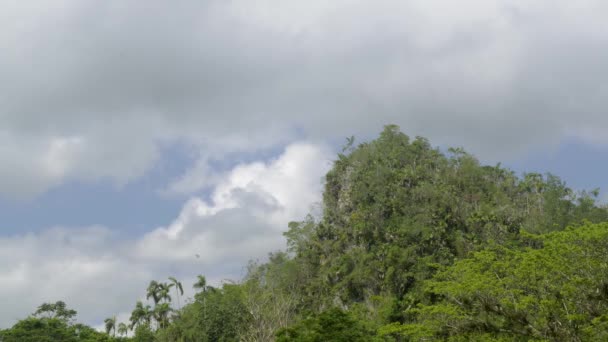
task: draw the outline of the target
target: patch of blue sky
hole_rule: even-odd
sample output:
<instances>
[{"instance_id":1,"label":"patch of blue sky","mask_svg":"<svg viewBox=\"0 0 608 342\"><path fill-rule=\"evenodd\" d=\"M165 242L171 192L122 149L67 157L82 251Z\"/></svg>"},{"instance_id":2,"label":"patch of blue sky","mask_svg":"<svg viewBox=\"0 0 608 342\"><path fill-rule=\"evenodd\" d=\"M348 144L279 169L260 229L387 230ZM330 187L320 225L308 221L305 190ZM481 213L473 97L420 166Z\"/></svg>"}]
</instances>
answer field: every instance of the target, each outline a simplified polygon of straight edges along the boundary
<instances>
[{"instance_id":1,"label":"patch of blue sky","mask_svg":"<svg viewBox=\"0 0 608 342\"><path fill-rule=\"evenodd\" d=\"M145 175L138 179L121 186L115 184L108 180L92 182L70 181L28 200L16 200L0 197L0 216L3 220L0 230L0 236L13 235L39 231L52 227L86 227L94 225L100 225L119 232L125 237L137 236L161 226L169 225L178 215L185 201L193 195L208 201L211 189L203 189L190 194L167 194L162 192L169 183L176 180L196 162L197 154L191 147L181 144L171 144L162 147L161 157L157 162ZM276 146L253 153L232 153L210 162L212 170L222 173L230 170L240 164L271 160L279 156L284 151L284 146Z\"/></svg>"},{"instance_id":2,"label":"patch of blue sky","mask_svg":"<svg viewBox=\"0 0 608 342\"><path fill-rule=\"evenodd\" d=\"M100 225L117 230L126 235L138 235L144 232L169 223L176 217L184 202L183 198L160 196L158 190L165 186L167 181L179 175L191 162L191 157L181 146L167 146L162 148L161 159L143 177L121 186L115 184L108 180L92 182L70 181L52 189L32 199L16 201L8 198L0 198L0 215L3 219L0 235L11 235L39 231L53 226L74 227L84 227L94 225Z\"/></svg>"},{"instance_id":3,"label":"patch of blue sky","mask_svg":"<svg viewBox=\"0 0 608 342\"><path fill-rule=\"evenodd\" d=\"M558 176L567 183L568 186L576 190L590 190L600 187L600 198L605 202L607 198L608 190L608 152L608 146L596 145L583 142L579 140L569 139L563 141L556 149L535 152L520 160L504 164L508 167L519 173L530 172L546 173L548 172Z\"/></svg>"}]
</instances>

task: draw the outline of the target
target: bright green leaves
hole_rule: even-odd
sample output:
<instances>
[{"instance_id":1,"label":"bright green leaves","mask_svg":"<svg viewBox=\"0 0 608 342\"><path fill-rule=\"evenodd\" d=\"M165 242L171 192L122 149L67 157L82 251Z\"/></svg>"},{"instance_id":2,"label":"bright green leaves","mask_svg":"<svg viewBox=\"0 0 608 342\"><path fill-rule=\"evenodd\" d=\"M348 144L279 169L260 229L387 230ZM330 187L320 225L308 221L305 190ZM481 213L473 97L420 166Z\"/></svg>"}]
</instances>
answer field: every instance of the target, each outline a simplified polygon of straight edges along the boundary
<instances>
[{"instance_id":1,"label":"bright green leaves","mask_svg":"<svg viewBox=\"0 0 608 342\"><path fill-rule=\"evenodd\" d=\"M608 258L608 223L578 227L538 237L543 240L544 248L516 250L497 247L474 253L471 258L462 260L440 272L431 280L426 283L426 291L441 300L435 304L421 305L411 311L417 318L415 323L398 326L390 325L382 330L386 333L395 333L414 338L419 335L422 326L426 335L431 328L434 338L461 336L469 334L488 334L497 338L503 336L518 336L525 339L570 340L586 340L606 333L598 329L607 329L604 315L608 307Z\"/></svg>"}]
</instances>

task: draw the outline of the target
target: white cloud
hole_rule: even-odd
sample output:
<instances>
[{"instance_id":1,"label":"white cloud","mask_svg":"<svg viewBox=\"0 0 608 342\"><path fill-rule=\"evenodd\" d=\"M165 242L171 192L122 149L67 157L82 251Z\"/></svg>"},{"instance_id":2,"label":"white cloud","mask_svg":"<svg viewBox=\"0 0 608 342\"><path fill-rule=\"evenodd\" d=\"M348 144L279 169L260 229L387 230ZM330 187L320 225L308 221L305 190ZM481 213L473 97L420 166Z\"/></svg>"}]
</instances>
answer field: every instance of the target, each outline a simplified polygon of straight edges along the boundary
<instances>
[{"instance_id":1,"label":"white cloud","mask_svg":"<svg viewBox=\"0 0 608 342\"><path fill-rule=\"evenodd\" d=\"M80 229L53 228L42 232L0 238L0 282L3 288L0 294L0 327L8 326L32 312L43 302L62 300L79 312L79 319L90 324L101 324L104 318L117 315L124 321L136 301L144 296L147 282L152 279L161 280L173 275L183 280L187 295L192 295L191 287L197 274L204 273L213 284L229 278L238 280L242 276L248 260L265 257L267 253L285 247L282 233L290 220L302 219L314 203L320 200L321 178L329 166L329 152L321 146L302 142L290 145L276 159L239 165L224 175L216 186L209 201L195 197L185 203L178 217L169 226L157 228L140 237L128 240L105 227L92 227Z\"/></svg>"},{"instance_id":2,"label":"white cloud","mask_svg":"<svg viewBox=\"0 0 608 342\"><path fill-rule=\"evenodd\" d=\"M279 232L285 229L287 222L295 218L303 218L315 202L319 201L320 188L322 177L330 166L330 155L328 150L308 143L295 143L290 145L280 157L270 162L255 162L236 166L216 185L209 202L197 197L189 200L178 217L170 226L157 229L146 235L139 243L135 253L149 258L160 259L191 260L197 254L208 263L233 258L239 260L281 247L283 240Z\"/></svg>"}]
</instances>

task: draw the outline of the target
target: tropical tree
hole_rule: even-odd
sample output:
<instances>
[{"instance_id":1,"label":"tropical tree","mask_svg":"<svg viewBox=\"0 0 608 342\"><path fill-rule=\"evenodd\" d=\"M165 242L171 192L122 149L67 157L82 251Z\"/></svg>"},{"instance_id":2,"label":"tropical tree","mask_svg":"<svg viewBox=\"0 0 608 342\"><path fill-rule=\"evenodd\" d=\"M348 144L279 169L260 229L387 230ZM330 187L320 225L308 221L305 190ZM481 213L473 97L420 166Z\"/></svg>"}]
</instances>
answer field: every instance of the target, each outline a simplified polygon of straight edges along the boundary
<instances>
[{"instance_id":1,"label":"tropical tree","mask_svg":"<svg viewBox=\"0 0 608 342\"><path fill-rule=\"evenodd\" d=\"M173 311L169 304L167 303L161 303L157 305L156 305L153 312L155 318L158 323L159 328L163 328L167 327L169 320L169 314Z\"/></svg>"},{"instance_id":2,"label":"tropical tree","mask_svg":"<svg viewBox=\"0 0 608 342\"><path fill-rule=\"evenodd\" d=\"M118 331L119 336L126 336L126 335L128 331L128 326L124 323L122 322L118 324L117 333Z\"/></svg>"},{"instance_id":3,"label":"tropical tree","mask_svg":"<svg viewBox=\"0 0 608 342\"><path fill-rule=\"evenodd\" d=\"M116 316L114 316L112 317L107 318L104 320L105 326L105 330L107 334L111 334L109 333L112 332L112 336L115 336L116 332Z\"/></svg>"},{"instance_id":4,"label":"tropical tree","mask_svg":"<svg viewBox=\"0 0 608 342\"><path fill-rule=\"evenodd\" d=\"M130 319L129 319L131 323L130 327L132 331L134 328L143 324L150 324L151 316L151 307L148 305L144 306L141 301L137 301L135 309L132 311Z\"/></svg>"},{"instance_id":5,"label":"tropical tree","mask_svg":"<svg viewBox=\"0 0 608 342\"><path fill-rule=\"evenodd\" d=\"M198 275L197 277L197 281L193 284L193 288L202 292L206 292L208 288L207 284L206 279L203 275Z\"/></svg>"},{"instance_id":6,"label":"tropical tree","mask_svg":"<svg viewBox=\"0 0 608 342\"><path fill-rule=\"evenodd\" d=\"M165 303L171 302L172 299L170 295L170 291L174 284L163 283L159 283L158 286L158 296L159 300L163 301L164 299Z\"/></svg>"},{"instance_id":7,"label":"tropical tree","mask_svg":"<svg viewBox=\"0 0 608 342\"><path fill-rule=\"evenodd\" d=\"M154 302L155 305L159 303L160 299L160 285L157 281L153 280L148 284L146 299L148 299L152 298Z\"/></svg>"},{"instance_id":8,"label":"tropical tree","mask_svg":"<svg viewBox=\"0 0 608 342\"><path fill-rule=\"evenodd\" d=\"M177 301L178 305L178 309L182 308L181 307L180 302L180 295L184 295L182 294L184 293L182 283L178 281L175 277L169 277L168 279L170 280L172 284L175 288Z\"/></svg>"},{"instance_id":9,"label":"tropical tree","mask_svg":"<svg viewBox=\"0 0 608 342\"><path fill-rule=\"evenodd\" d=\"M200 293L202 297L203 319L206 319L207 315L206 300L206 294L210 288L207 284L206 279L203 275L197 275L197 281L193 284L193 288L199 291L199 295Z\"/></svg>"},{"instance_id":10,"label":"tropical tree","mask_svg":"<svg viewBox=\"0 0 608 342\"><path fill-rule=\"evenodd\" d=\"M54 303L44 303L38 307L38 309L34 312L33 316L38 317L55 318L63 321L67 323L74 317L76 316L77 312L74 310L67 308L66 303L62 301L58 301Z\"/></svg>"}]
</instances>

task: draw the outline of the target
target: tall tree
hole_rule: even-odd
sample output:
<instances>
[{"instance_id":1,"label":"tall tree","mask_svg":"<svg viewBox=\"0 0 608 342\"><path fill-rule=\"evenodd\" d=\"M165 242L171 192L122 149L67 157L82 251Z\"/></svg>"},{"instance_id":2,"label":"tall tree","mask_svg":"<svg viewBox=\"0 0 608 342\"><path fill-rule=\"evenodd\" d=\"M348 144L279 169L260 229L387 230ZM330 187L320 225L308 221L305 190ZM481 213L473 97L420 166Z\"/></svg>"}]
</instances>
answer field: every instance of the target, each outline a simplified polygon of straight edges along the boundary
<instances>
[{"instance_id":1,"label":"tall tree","mask_svg":"<svg viewBox=\"0 0 608 342\"><path fill-rule=\"evenodd\" d=\"M115 336L116 332L116 316L114 316L112 317L106 318L104 321L105 326L105 330L107 334L111 334L109 333L112 332L112 336Z\"/></svg>"},{"instance_id":2,"label":"tall tree","mask_svg":"<svg viewBox=\"0 0 608 342\"><path fill-rule=\"evenodd\" d=\"M145 324L150 324L152 314L151 307L148 305L144 306L141 301L137 301L135 309L133 310L129 319L131 323L130 327L132 330L136 327Z\"/></svg>"},{"instance_id":3,"label":"tall tree","mask_svg":"<svg viewBox=\"0 0 608 342\"><path fill-rule=\"evenodd\" d=\"M193 284L193 288L199 291L199 292L202 296L203 315L203 319L206 319L207 315L207 307L206 302L207 298L206 294L209 288L207 284L206 279L203 275L197 275L197 281Z\"/></svg>"},{"instance_id":4,"label":"tall tree","mask_svg":"<svg viewBox=\"0 0 608 342\"><path fill-rule=\"evenodd\" d=\"M153 312L155 318L158 323L158 325L161 329L167 327L167 326L169 322L169 314L173 311L168 303L161 303L157 305L156 305Z\"/></svg>"},{"instance_id":5,"label":"tall tree","mask_svg":"<svg viewBox=\"0 0 608 342\"><path fill-rule=\"evenodd\" d=\"M167 303L171 302L172 298L171 299L170 292L172 286L173 288L173 284L165 283L159 283L158 288L158 294L159 300L164 300L166 304Z\"/></svg>"},{"instance_id":6,"label":"tall tree","mask_svg":"<svg viewBox=\"0 0 608 342\"><path fill-rule=\"evenodd\" d=\"M175 277L169 277L168 279L170 280L172 284L175 288L177 301L178 306L178 310L181 309L180 300L180 296L184 294L182 283L178 281Z\"/></svg>"},{"instance_id":7,"label":"tall tree","mask_svg":"<svg viewBox=\"0 0 608 342\"><path fill-rule=\"evenodd\" d=\"M128 332L128 326L124 323L122 322L118 324L117 333L118 331L119 336L126 336Z\"/></svg>"},{"instance_id":8,"label":"tall tree","mask_svg":"<svg viewBox=\"0 0 608 342\"><path fill-rule=\"evenodd\" d=\"M197 281L193 284L193 288L202 292L205 292L207 289L207 285L206 278L202 275L197 275Z\"/></svg>"},{"instance_id":9,"label":"tall tree","mask_svg":"<svg viewBox=\"0 0 608 342\"><path fill-rule=\"evenodd\" d=\"M153 280L151 280L147 288L146 300L152 298L153 300L155 305L159 303L160 299L160 285L157 281Z\"/></svg>"},{"instance_id":10,"label":"tall tree","mask_svg":"<svg viewBox=\"0 0 608 342\"><path fill-rule=\"evenodd\" d=\"M76 310L68 309L64 301L58 301L54 303L44 303L38 307L38 309L34 312L33 316L45 317L50 318L56 318L64 321L67 323L71 321L77 314Z\"/></svg>"}]
</instances>

